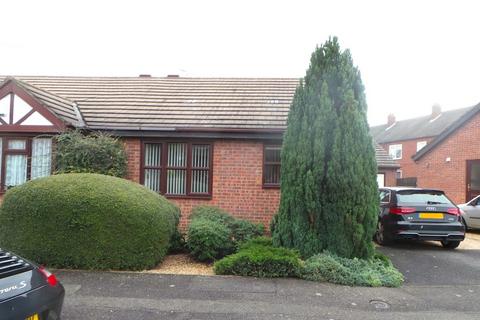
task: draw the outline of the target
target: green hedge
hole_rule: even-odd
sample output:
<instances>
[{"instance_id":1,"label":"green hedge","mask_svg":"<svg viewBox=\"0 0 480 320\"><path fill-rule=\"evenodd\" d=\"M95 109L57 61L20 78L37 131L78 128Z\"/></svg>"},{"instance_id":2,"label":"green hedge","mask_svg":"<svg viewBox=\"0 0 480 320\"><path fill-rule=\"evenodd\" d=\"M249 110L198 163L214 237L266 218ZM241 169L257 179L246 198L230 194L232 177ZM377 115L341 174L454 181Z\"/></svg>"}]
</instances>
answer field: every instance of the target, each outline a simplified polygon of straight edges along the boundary
<instances>
[{"instance_id":1,"label":"green hedge","mask_svg":"<svg viewBox=\"0 0 480 320\"><path fill-rule=\"evenodd\" d=\"M367 286L376 287L380 286L397 287L403 283L403 276L391 263L389 258L379 253L375 254L373 258L368 260L360 259L356 258L350 259L337 256L328 252L323 253L313 256L306 260L300 273L300 277L307 280L327 282L353 286Z\"/></svg>"},{"instance_id":2,"label":"green hedge","mask_svg":"<svg viewBox=\"0 0 480 320\"><path fill-rule=\"evenodd\" d=\"M225 256L235 251L233 242L231 240L231 234L228 228L217 220L209 220L205 218L197 218L192 220L188 228L188 247L192 256L199 261L211 261Z\"/></svg>"},{"instance_id":3,"label":"green hedge","mask_svg":"<svg viewBox=\"0 0 480 320\"><path fill-rule=\"evenodd\" d=\"M105 133L97 132L85 135L78 131L70 131L56 136L56 171L59 173L96 173L120 177L125 177L127 170L127 156L121 141Z\"/></svg>"},{"instance_id":4,"label":"green hedge","mask_svg":"<svg viewBox=\"0 0 480 320\"><path fill-rule=\"evenodd\" d=\"M243 242L255 237L261 236L264 232L263 225L250 222L245 220L237 219L230 215L225 211L217 207L211 206L198 206L193 209L190 216L191 222L189 225L187 235L187 245L193 257L200 261L211 261L225 256L234 252Z\"/></svg>"},{"instance_id":5,"label":"green hedge","mask_svg":"<svg viewBox=\"0 0 480 320\"><path fill-rule=\"evenodd\" d=\"M98 174L74 173L53 176L34 180L13 188L6 193L0 209L0 246L40 263L55 267L67 268L135 270L152 268L162 260L167 250L178 219L178 208L163 197L137 184L127 180Z\"/></svg>"},{"instance_id":6,"label":"green hedge","mask_svg":"<svg viewBox=\"0 0 480 320\"><path fill-rule=\"evenodd\" d=\"M295 251L289 249L277 247L273 247L270 239L262 238L258 239L254 239L242 245L238 253L228 256L216 262L214 266L214 273L222 275L236 275L274 278L272 277L287 277L296 276L300 267L301 267L299 254Z\"/></svg>"}]
</instances>

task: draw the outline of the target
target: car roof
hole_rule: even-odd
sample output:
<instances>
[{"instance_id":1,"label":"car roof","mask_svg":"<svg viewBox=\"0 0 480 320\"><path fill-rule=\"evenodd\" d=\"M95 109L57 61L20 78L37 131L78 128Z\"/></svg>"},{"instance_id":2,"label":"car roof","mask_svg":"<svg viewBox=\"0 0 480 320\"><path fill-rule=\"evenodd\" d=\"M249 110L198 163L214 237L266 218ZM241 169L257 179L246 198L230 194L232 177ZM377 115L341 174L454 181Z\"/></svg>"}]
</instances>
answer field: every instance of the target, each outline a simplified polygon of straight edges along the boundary
<instances>
[{"instance_id":1,"label":"car roof","mask_svg":"<svg viewBox=\"0 0 480 320\"><path fill-rule=\"evenodd\" d=\"M425 188L407 187L382 187L384 188L379 188L385 190L400 191L409 190L416 191L414 190L421 191L430 191L444 193L444 190Z\"/></svg>"}]
</instances>

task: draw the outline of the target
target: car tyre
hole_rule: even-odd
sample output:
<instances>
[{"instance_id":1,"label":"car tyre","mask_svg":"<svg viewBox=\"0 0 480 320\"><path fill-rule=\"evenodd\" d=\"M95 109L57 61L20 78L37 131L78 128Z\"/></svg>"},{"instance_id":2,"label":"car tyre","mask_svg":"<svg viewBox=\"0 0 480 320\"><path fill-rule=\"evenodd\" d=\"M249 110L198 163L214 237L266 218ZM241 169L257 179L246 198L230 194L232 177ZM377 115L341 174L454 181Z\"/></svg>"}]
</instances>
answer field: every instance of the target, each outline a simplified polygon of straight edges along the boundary
<instances>
[{"instance_id":1,"label":"car tyre","mask_svg":"<svg viewBox=\"0 0 480 320\"><path fill-rule=\"evenodd\" d=\"M383 223L380 221L378 221L377 225L377 229L375 235L375 242L377 242L377 244L384 246L390 245L392 242L392 241L388 235L386 233Z\"/></svg>"},{"instance_id":2,"label":"car tyre","mask_svg":"<svg viewBox=\"0 0 480 320\"><path fill-rule=\"evenodd\" d=\"M444 240L440 242L442 243L443 248L448 249L453 249L457 248L460 244L461 241L450 241Z\"/></svg>"}]
</instances>

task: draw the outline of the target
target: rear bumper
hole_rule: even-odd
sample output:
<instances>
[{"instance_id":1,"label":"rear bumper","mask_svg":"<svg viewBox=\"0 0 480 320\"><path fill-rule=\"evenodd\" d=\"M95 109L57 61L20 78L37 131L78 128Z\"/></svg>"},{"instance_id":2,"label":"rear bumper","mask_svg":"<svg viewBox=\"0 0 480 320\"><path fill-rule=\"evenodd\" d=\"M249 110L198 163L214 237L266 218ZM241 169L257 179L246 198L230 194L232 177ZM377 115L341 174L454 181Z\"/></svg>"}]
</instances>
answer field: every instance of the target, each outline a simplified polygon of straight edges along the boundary
<instances>
[{"instance_id":1,"label":"rear bumper","mask_svg":"<svg viewBox=\"0 0 480 320\"><path fill-rule=\"evenodd\" d=\"M399 221L392 225L391 226L392 239L428 240L446 241L463 241L465 238L465 228L461 222L443 223L420 223L401 221Z\"/></svg>"},{"instance_id":2,"label":"rear bumper","mask_svg":"<svg viewBox=\"0 0 480 320\"><path fill-rule=\"evenodd\" d=\"M24 319L34 314L39 314L42 320L59 320L64 298L65 291L61 284L57 284L54 288L47 285L43 286L22 294L0 302L0 311L1 319L9 320Z\"/></svg>"}]
</instances>

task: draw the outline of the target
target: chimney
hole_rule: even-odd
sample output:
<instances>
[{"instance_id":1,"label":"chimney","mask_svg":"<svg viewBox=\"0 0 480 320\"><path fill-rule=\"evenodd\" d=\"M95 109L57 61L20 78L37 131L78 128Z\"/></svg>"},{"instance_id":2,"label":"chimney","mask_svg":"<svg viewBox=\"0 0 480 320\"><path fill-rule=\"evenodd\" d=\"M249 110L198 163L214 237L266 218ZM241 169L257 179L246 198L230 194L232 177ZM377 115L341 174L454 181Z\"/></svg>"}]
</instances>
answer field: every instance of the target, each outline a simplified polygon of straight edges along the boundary
<instances>
[{"instance_id":1,"label":"chimney","mask_svg":"<svg viewBox=\"0 0 480 320\"><path fill-rule=\"evenodd\" d=\"M442 113L441 108L442 107L438 104L434 104L432 107L431 119L435 119L437 117Z\"/></svg>"},{"instance_id":2,"label":"chimney","mask_svg":"<svg viewBox=\"0 0 480 320\"><path fill-rule=\"evenodd\" d=\"M179 75L177 74L168 74L167 77L170 78L179 78Z\"/></svg>"},{"instance_id":3,"label":"chimney","mask_svg":"<svg viewBox=\"0 0 480 320\"><path fill-rule=\"evenodd\" d=\"M395 115L393 114L389 114L388 117L387 126L389 127L393 125L396 121Z\"/></svg>"},{"instance_id":4,"label":"chimney","mask_svg":"<svg viewBox=\"0 0 480 320\"><path fill-rule=\"evenodd\" d=\"M151 75L149 74L140 74L139 77L142 78L151 78Z\"/></svg>"}]
</instances>

